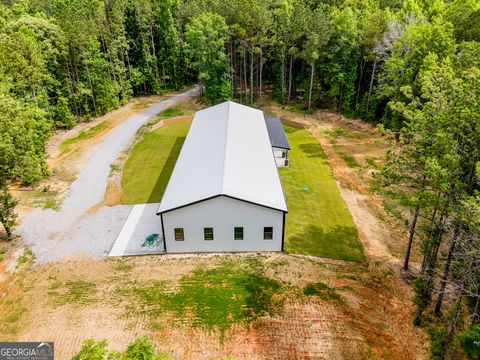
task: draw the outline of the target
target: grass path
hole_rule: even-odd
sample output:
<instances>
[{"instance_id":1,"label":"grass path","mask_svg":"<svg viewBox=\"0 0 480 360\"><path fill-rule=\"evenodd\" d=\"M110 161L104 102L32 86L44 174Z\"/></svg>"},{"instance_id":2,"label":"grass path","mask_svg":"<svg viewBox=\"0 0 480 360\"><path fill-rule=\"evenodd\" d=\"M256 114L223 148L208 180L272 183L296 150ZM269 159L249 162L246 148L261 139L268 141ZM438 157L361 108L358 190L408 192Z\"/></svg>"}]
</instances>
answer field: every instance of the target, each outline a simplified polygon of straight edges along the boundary
<instances>
[{"instance_id":1,"label":"grass path","mask_svg":"<svg viewBox=\"0 0 480 360\"><path fill-rule=\"evenodd\" d=\"M286 238L285 245L288 252L305 254L345 260L364 261L364 255L362 245L358 238L357 230L346 205L341 196L325 154L319 143L308 130L284 126L292 149L289 153L290 166L279 170L290 213L287 215L286 226Z\"/></svg>"},{"instance_id":2,"label":"grass path","mask_svg":"<svg viewBox=\"0 0 480 360\"><path fill-rule=\"evenodd\" d=\"M293 150L289 154L291 167L279 169L290 212L286 219L286 236L285 247L288 252L353 261L364 261L364 255L362 245L358 238L357 230L351 216L334 179L326 156L319 143L309 131L286 126L286 132ZM148 134L134 147L130 156L125 165L122 178L123 197L122 204L130 204L160 202L189 127L189 123L175 123L163 126Z\"/></svg>"}]
</instances>

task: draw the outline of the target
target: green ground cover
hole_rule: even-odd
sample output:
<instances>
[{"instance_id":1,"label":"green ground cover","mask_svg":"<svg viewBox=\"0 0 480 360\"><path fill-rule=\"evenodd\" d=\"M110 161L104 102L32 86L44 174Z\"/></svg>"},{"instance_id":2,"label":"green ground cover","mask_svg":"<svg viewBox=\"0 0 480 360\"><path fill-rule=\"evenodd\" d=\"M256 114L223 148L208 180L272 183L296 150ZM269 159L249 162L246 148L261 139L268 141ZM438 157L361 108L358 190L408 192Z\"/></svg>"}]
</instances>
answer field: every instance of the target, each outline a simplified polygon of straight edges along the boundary
<instances>
[{"instance_id":1,"label":"green ground cover","mask_svg":"<svg viewBox=\"0 0 480 360\"><path fill-rule=\"evenodd\" d=\"M286 294L283 290L283 284L264 275L258 265L254 263L236 262L228 261L220 266L212 269L198 269L192 273L182 277L179 284L173 290L168 282L151 280L142 282L126 283L124 287L117 289L116 295L132 302L132 306L129 310L133 313L144 312L154 322L149 325L155 327L155 321L166 312L172 312L179 323L211 331L216 329L223 335L233 324L248 323L262 315L272 315L282 309Z\"/></svg>"},{"instance_id":2,"label":"green ground cover","mask_svg":"<svg viewBox=\"0 0 480 360\"><path fill-rule=\"evenodd\" d=\"M59 147L60 151L64 152L68 149L70 145L77 143L83 140L91 138L97 135L102 131L108 128L109 124L105 121L94 126L89 129L82 131L76 136L72 138L66 140L61 143Z\"/></svg>"},{"instance_id":3,"label":"green ground cover","mask_svg":"<svg viewBox=\"0 0 480 360\"><path fill-rule=\"evenodd\" d=\"M135 145L124 167L121 184L123 189L123 193L121 201L122 204L129 204L150 203L159 202L167 185L169 179L189 128L189 123L177 123L163 126L156 130L145 135L142 141Z\"/></svg>"},{"instance_id":4,"label":"green ground cover","mask_svg":"<svg viewBox=\"0 0 480 360\"><path fill-rule=\"evenodd\" d=\"M157 117L158 120L166 119L174 117L184 116L193 114L193 111L189 110L185 108L184 104L175 104L177 105L173 105L160 113Z\"/></svg>"}]
</instances>

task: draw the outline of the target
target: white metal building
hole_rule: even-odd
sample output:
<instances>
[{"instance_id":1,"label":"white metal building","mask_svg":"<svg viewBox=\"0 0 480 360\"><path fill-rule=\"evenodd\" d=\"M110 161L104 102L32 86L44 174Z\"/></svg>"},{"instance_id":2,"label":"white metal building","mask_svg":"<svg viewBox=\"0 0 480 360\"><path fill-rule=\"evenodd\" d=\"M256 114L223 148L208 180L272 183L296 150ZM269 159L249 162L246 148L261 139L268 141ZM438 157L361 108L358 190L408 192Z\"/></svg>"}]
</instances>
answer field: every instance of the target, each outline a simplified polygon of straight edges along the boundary
<instances>
[{"instance_id":1,"label":"white metal building","mask_svg":"<svg viewBox=\"0 0 480 360\"><path fill-rule=\"evenodd\" d=\"M166 253L202 252L271 251L283 251L285 215L287 208L264 117L262 111L232 102L225 102L196 113L157 212L161 218Z\"/></svg>"},{"instance_id":2,"label":"white metal building","mask_svg":"<svg viewBox=\"0 0 480 360\"><path fill-rule=\"evenodd\" d=\"M290 150L290 146L280 119L275 116L270 117L266 117L265 120L273 151L276 163L278 167L283 167L289 165L288 152Z\"/></svg>"}]
</instances>

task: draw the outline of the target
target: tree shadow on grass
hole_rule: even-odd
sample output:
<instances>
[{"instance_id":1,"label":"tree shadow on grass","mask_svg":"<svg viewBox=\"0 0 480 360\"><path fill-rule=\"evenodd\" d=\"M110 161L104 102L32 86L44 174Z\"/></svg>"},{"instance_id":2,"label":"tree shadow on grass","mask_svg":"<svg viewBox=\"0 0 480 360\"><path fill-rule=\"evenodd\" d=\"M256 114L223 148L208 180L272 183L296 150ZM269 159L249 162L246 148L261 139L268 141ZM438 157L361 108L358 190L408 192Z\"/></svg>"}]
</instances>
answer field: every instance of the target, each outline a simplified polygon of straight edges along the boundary
<instances>
[{"instance_id":1,"label":"tree shadow on grass","mask_svg":"<svg viewBox=\"0 0 480 360\"><path fill-rule=\"evenodd\" d=\"M299 147L308 157L313 158L320 158L326 160L327 158L326 154L324 152L319 143L308 143L306 144L300 144Z\"/></svg>"},{"instance_id":2,"label":"tree shadow on grass","mask_svg":"<svg viewBox=\"0 0 480 360\"><path fill-rule=\"evenodd\" d=\"M159 202L162 197L174 168L175 164L180 152L186 137L177 137L170 151L163 167L151 192L147 201L147 203L152 203Z\"/></svg>"},{"instance_id":3,"label":"tree shadow on grass","mask_svg":"<svg viewBox=\"0 0 480 360\"><path fill-rule=\"evenodd\" d=\"M291 235L286 240L286 250L293 253L299 253L321 257L353 261L364 261L364 256L363 247L358 238L358 233L355 226L337 226L332 229L327 231L315 225L309 225L304 232Z\"/></svg>"}]
</instances>

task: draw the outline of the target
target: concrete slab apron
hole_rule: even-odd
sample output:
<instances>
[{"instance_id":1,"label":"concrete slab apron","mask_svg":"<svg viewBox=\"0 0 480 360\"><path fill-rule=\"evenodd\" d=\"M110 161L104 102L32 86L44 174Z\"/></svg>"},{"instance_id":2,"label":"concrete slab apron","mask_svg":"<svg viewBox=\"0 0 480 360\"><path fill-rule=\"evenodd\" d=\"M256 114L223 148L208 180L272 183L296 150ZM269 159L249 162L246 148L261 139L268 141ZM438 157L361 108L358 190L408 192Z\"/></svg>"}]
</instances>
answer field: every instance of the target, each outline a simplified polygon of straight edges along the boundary
<instances>
[{"instance_id":1,"label":"concrete slab apron","mask_svg":"<svg viewBox=\"0 0 480 360\"><path fill-rule=\"evenodd\" d=\"M177 103L186 97L194 96L196 89L192 89L150 106L146 111L127 119L110 132L91 154L85 165L79 173L77 179L72 183L67 196L61 205L58 212L51 209L40 209L28 214L22 221L22 225L16 230L32 249L35 255L37 264L58 260L82 251L94 257L102 257L107 255L130 212L133 206L123 206L103 207L91 215L85 214L88 210L103 200L111 165L117 158L141 126L171 104Z\"/></svg>"},{"instance_id":2,"label":"concrete slab apron","mask_svg":"<svg viewBox=\"0 0 480 360\"><path fill-rule=\"evenodd\" d=\"M156 214L159 204L157 203L143 204L135 205L129 215L123 227L108 256L122 256L135 255L158 254L164 252L164 244L162 234L161 222ZM146 243L146 238L153 236L157 239L153 244Z\"/></svg>"}]
</instances>

